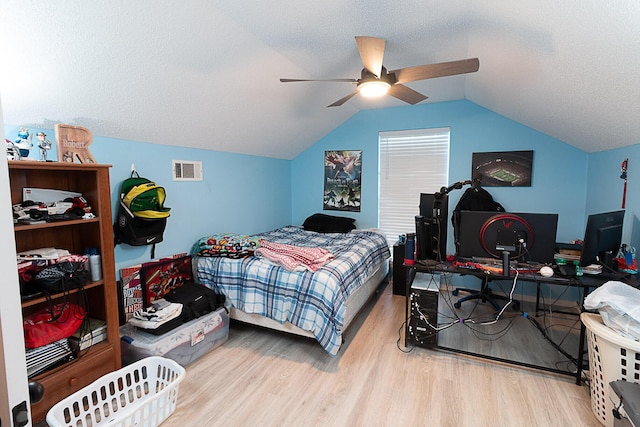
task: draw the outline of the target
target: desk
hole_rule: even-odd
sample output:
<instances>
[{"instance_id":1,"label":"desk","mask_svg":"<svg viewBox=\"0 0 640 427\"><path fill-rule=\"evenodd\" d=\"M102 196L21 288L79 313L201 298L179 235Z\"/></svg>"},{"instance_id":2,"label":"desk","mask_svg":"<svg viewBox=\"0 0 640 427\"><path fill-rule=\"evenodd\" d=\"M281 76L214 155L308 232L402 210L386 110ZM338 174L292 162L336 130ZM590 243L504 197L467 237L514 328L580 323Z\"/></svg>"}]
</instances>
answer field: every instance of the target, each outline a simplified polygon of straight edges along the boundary
<instances>
[{"instance_id":1,"label":"desk","mask_svg":"<svg viewBox=\"0 0 640 427\"><path fill-rule=\"evenodd\" d=\"M513 280L514 276L504 276L500 274L488 273L480 270L457 267L450 263L437 263L433 261L418 262L413 265L404 265L406 272L405 337L405 347L411 342L409 330L411 286L417 273L449 273L474 276L483 280L485 284L490 280ZM612 279L598 276L564 277L555 276L549 277L544 277L536 273L520 273L517 280L536 283L536 311L540 311L540 285L544 284L580 288L582 294L580 302L581 308L585 297L589 292L591 288L595 288ZM576 384L580 385L583 366L585 331L585 326L581 322L580 334L578 346L578 353L575 357L569 354L562 352L569 362L575 363L577 368L576 372L507 359L484 354L471 352L454 348L437 345L432 347L435 348L507 363L576 377Z\"/></svg>"}]
</instances>

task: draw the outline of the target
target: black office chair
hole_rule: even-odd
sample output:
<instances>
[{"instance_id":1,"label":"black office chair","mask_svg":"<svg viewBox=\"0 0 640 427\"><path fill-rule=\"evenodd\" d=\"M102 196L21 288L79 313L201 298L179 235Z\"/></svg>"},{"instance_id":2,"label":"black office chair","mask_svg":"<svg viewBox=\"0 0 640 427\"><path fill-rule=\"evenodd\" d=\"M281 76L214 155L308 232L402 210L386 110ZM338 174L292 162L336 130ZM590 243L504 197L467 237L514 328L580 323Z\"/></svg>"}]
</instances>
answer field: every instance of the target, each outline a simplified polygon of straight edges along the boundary
<instances>
[{"instance_id":1,"label":"black office chair","mask_svg":"<svg viewBox=\"0 0 640 427\"><path fill-rule=\"evenodd\" d=\"M454 210L451 219L454 232L454 241L456 245L456 250L458 249L460 221L460 211L464 210L477 211L486 211L505 212L504 206L494 200L490 193L480 186L480 179L474 177L473 186L464 192ZM482 280L480 290L463 288L455 288L452 292L453 296L458 296L459 292L465 292L470 294L459 299L454 305L455 308L460 308L462 303L470 300L479 299L483 302L488 302L494 307L497 312L501 311L502 307L496 300L510 301L507 295L494 294L489 286L491 278L488 274ZM520 305L519 301L514 300L512 306L515 310L519 310Z\"/></svg>"},{"instance_id":2,"label":"black office chair","mask_svg":"<svg viewBox=\"0 0 640 427\"><path fill-rule=\"evenodd\" d=\"M498 313L504 308L496 301L499 300L508 302L511 299L506 295L494 294L489 286L489 282L493 279L487 274L486 277L482 278L482 283L480 289L455 288L452 292L453 296L458 296L459 292L466 292L470 294L458 299L454 304L454 308L461 308L461 304L466 301L479 299L483 302L487 302L491 304ZM520 307L520 302L517 300L512 300L512 307L515 311L519 311Z\"/></svg>"}]
</instances>

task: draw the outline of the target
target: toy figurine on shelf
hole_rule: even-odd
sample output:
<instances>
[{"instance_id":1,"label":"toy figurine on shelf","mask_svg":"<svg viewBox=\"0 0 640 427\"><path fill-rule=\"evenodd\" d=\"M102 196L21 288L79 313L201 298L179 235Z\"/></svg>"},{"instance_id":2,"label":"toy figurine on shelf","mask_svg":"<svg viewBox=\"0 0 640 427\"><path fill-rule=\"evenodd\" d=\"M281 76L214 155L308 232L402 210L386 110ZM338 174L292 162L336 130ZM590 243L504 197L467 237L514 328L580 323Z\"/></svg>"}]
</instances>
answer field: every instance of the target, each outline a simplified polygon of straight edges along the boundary
<instances>
[{"instance_id":1,"label":"toy figurine on shelf","mask_svg":"<svg viewBox=\"0 0 640 427\"><path fill-rule=\"evenodd\" d=\"M5 138L7 157L8 160L21 160L21 157L19 151L17 147L13 142L8 139Z\"/></svg>"},{"instance_id":2,"label":"toy figurine on shelf","mask_svg":"<svg viewBox=\"0 0 640 427\"><path fill-rule=\"evenodd\" d=\"M38 145L40 149L40 160L43 161L47 161L47 159L48 151L51 149L52 145L51 141L47 139L46 138L47 135L43 132L38 132L36 135L37 139L40 141Z\"/></svg>"},{"instance_id":3,"label":"toy figurine on shelf","mask_svg":"<svg viewBox=\"0 0 640 427\"><path fill-rule=\"evenodd\" d=\"M29 156L29 153L32 146L31 139L29 132L29 129L21 127L18 132L18 138L15 139L14 142L18 149L21 157L24 158Z\"/></svg>"}]
</instances>

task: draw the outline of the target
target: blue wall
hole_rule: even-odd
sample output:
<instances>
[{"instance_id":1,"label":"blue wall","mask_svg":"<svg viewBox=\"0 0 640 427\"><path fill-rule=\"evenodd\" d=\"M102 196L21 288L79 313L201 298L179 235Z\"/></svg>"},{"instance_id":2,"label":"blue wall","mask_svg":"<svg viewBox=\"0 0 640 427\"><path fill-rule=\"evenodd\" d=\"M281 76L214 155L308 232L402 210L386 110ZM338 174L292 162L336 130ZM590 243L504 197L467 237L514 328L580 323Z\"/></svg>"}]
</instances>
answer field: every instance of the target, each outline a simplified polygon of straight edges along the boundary
<instances>
[{"instance_id":1,"label":"blue wall","mask_svg":"<svg viewBox=\"0 0 640 427\"><path fill-rule=\"evenodd\" d=\"M322 210L323 178L323 156L325 150L344 149L363 151L362 208L360 213L347 212L344 216L356 218L359 228L376 227L378 223L378 135L379 131L449 127L451 131L449 183L471 179L471 160L473 152L527 150L534 150L534 167L531 187L493 187L487 190L510 212L559 213L557 240L566 242L583 236L584 228L589 158L587 153L488 110L468 101L445 102L387 109L361 111L292 161L292 218L294 223L301 223L308 215ZM417 214L420 192L434 192L440 189L421 188L416 185L416 212L407 212L412 216ZM463 191L452 191L450 195L450 210L456 205ZM454 253L453 241L449 238L448 253Z\"/></svg>"},{"instance_id":2,"label":"blue wall","mask_svg":"<svg viewBox=\"0 0 640 427\"><path fill-rule=\"evenodd\" d=\"M492 187L487 190L510 212L522 212L559 213L557 241L566 242L583 237L587 214L620 209L623 181L619 178L621 162L629 157L627 205L623 242L629 242L637 248L640 244L640 225L636 212L640 212L640 197L636 196L634 183L640 183L640 168L633 169L634 160L640 153L640 146L589 154L581 150L518 123L468 101L445 102L388 109L361 111L292 161L292 218L294 223L301 223L309 214L322 211L323 177L323 156L325 150L344 149L363 151L362 184L362 208L360 213L345 212L344 216L356 218L359 228L376 227L378 223L378 132L383 131L449 127L451 132L449 168L449 184L470 179L472 152L534 150L532 187ZM578 298L577 293L558 286L543 285L542 291L549 301L559 298L574 301ZM466 277L454 277L455 286L477 287L477 281ZM519 282L517 294L535 295L535 287L525 282ZM435 192L440 188L422 188L418 185L416 189L416 212L407 213L412 216L417 213L419 192ZM449 194L450 211L456 205L463 191L454 191ZM455 253L453 239L448 238L448 253ZM449 237L453 229L449 221ZM502 284L507 290L510 284Z\"/></svg>"},{"instance_id":3,"label":"blue wall","mask_svg":"<svg viewBox=\"0 0 640 427\"><path fill-rule=\"evenodd\" d=\"M164 239L156 248L157 257L187 251L200 236L220 232L255 233L288 224L301 224L308 215L322 211L324 150L363 150L362 212L344 214L356 218L359 228L378 226L378 133L382 131L447 127L451 128L450 183L470 179L472 152L492 151L534 150L534 167L531 187L488 189L508 211L559 213L558 241L566 241L583 237L586 214L620 209L623 181L619 178L621 161L629 157L627 212L623 241L640 247L640 226L637 214L640 210L640 199L637 195L640 183L640 167L634 168L634 163L640 153L640 145L590 154L536 131L468 101L454 101L386 109L361 111L319 141L292 161L95 137L90 149L99 162L113 165L111 169L112 203L115 212L120 182L129 176L132 162L141 175L157 182L168 190L166 204L173 208ZM204 182L173 182L171 171L172 160L202 160ZM149 260L150 248L121 245L116 248L117 269ZM5 136L13 140L17 135L18 125L5 127ZM450 210L456 205L463 191L452 191L450 195ZM418 193L439 191L417 186L416 191L416 213L418 208ZM54 142L54 130L30 128L32 134L43 130ZM37 159L39 154L36 146L29 157ZM56 159L55 147L49 154L49 159ZM448 252L453 253L453 241L449 239ZM335 211L326 211L330 214L342 214Z\"/></svg>"},{"instance_id":4,"label":"blue wall","mask_svg":"<svg viewBox=\"0 0 640 427\"><path fill-rule=\"evenodd\" d=\"M229 232L249 234L272 229L291 223L291 188L290 161L284 160L196 149L192 149L98 137L94 136L90 150L98 162L112 165L110 172L111 184L112 212L116 211L120 183L130 175L132 162L141 176L151 179L166 189L167 198L165 204L172 208L162 243L156 244L156 258L189 251L198 238L209 234ZM172 160L201 160L203 165L203 182L175 182L172 177ZM115 250L116 268L119 269L150 260L150 246L135 247L127 245L118 245ZM32 135L43 130L54 145L47 158L57 160L54 130L30 128ZM12 140L17 137L18 126L5 126L5 137ZM39 149L34 135L34 145L29 157L39 159Z\"/></svg>"},{"instance_id":5,"label":"blue wall","mask_svg":"<svg viewBox=\"0 0 640 427\"><path fill-rule=\"evenodd\" d=\"M628 159L627 183L625 224L623 230L623 242L628 243L640 250L640 221L638 217L640 210L640 160L640 144L628 147L600 152L592 153L589 158L586 205L586 214L617 210L621 209L624 181L620 178L622 161Z\"/></svg>"}]
</instances>

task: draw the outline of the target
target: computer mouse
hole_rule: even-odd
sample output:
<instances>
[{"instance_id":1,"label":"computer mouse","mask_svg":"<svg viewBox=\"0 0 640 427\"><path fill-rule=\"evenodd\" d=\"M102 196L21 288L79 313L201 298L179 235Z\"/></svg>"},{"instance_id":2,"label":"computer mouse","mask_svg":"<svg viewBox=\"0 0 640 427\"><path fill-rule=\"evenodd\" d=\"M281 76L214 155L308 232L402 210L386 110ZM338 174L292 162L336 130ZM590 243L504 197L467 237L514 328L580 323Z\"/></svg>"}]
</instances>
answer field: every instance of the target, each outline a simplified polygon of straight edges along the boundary
<instances>
[{"instance_id":1,"label":"computer mouse","mask_svg":"<svg viewBox=\"0 0 640 427\"><path fill-rule=\"evenodd\" d=\"M540 268L539 273L544 277L549 277L553 276L554 273L552 268L548 266L542 266L544 267Z\"/></svg>"}]
</instances>

